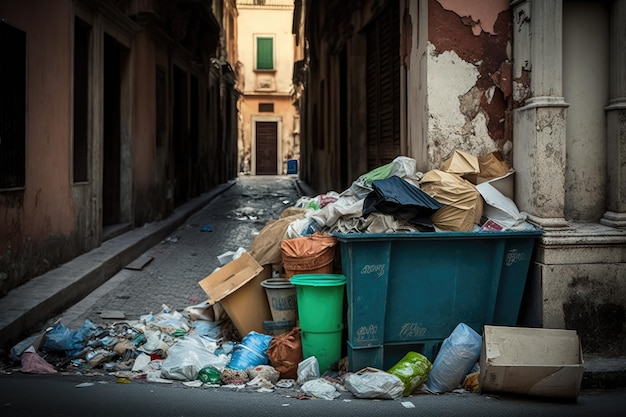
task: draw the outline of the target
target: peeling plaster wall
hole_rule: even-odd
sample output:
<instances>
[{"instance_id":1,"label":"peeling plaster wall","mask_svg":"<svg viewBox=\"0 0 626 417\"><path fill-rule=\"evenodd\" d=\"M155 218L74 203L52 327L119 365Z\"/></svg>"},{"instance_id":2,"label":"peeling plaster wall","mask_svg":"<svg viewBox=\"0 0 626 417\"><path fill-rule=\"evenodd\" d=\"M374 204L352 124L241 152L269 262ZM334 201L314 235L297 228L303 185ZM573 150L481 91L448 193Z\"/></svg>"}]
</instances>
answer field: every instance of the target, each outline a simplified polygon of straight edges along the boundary
<instances>
[{"instance_id":1,"label":"peeling plaster wall","mask_svg":"<svg viewBox=\"0 0 626 417\"><path fill-rule=\"evenodd\" d=\"M487 0L479 2L465 2L458 0L428 0L428 46L427 50L428 94L428 133L427 146L430 169L436 167L456 148L476 155L482 155L500 149L509 160L512 147L512 128L510 114L512 99L511 66L510 61L511 17L506 0Z\"/></svg>"},{"instance_id":2,"label":"peeling plaster wall","mask_svg":"<svg viewBox=\"0 0 626 417\"><path fill-rule=\"evenodd\" d=\"M483 155L496 149L495 143L489 135L487 127L487 116L480 110L480 103L483 93L475 85L479 75L475 65L465 62L453 51L448 51L439 55L435 53L433 44L429 44L428 84L429 88L428 100L429 114L429 145L428 150L429 160L437 165L455 148L459 148L476 155Z\"/></svg>"}]
</instances>

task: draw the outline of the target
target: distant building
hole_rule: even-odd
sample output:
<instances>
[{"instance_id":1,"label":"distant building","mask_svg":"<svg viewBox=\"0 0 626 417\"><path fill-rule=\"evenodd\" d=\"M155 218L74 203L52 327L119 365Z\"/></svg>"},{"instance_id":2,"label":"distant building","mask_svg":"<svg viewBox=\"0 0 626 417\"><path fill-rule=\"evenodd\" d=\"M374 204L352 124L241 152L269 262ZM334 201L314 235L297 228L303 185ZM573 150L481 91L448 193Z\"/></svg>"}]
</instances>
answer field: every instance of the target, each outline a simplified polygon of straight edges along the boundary
<instances>
[{"instance_id":1,"label":"distant building","mask_svg":"<svg viewBox=\"0 0 626 417\"><path fill-rule=\"evenodd\" d=\"M257 175L274 175L287 174L287 161L299 158L298 118L296 108L292 103L293 86L292 81L295 42L292 27L294 4L293 0L238 0L238 53L239 61L237 65L238 81L238 88L242 93L239 104L240 117L239 142L239 169L241 173Z\"/></svg>"}]
</instances>

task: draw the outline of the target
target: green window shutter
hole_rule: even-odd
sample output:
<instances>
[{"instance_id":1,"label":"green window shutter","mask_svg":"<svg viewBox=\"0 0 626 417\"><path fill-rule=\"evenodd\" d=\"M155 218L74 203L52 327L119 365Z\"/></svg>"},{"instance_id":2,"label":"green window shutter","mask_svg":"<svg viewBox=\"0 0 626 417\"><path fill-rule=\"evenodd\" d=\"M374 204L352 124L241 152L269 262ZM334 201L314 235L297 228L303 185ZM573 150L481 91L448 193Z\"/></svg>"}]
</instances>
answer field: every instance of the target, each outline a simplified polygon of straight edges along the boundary
<instances>
[{"instance_id":1,"label":"green window shutter","mask_svg":"<svg viewBox=\"0 0 626 417\"><path fill-rule=\"evenodd\" d=\"M257 37L257 69L262 70L269 70L273 69L273 38L267 38Z\"/></svg>"}]
</instances>

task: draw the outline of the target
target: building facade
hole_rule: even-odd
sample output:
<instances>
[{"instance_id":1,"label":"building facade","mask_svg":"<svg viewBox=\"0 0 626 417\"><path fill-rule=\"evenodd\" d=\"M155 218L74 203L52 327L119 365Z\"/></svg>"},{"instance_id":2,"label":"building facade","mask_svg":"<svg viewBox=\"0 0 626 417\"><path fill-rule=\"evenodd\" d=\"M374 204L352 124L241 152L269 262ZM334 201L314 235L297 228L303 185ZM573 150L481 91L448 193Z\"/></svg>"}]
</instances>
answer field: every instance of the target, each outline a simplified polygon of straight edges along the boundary
<instances>
[{"instance_id":1,"label":"building facade","mask_svg":"<svg viewBox=\"0 0 626 417\"><path fill-rule=\"evenodd\" d=\"M237 18L235 1L98 0L0 1L0 46L3 52L0 74L1 97L0 126L0 292L4 293L55 266L98 246L104 241L126 230L167 217L176 207L237 175L237 95L234 88L234 74L227 60L228 41L236 43L236 33L228 30L229 38L223 37L223 23Z\"/></svg>"},{"instance_id":2,"label":"building facade","mask_svg":"<svg viewBox=\"0 0 626 417\"><path fill-rule=\"evenodd\" d=\"M299 156L298 119L297 112L292 102L292 79L294 59L294 36L292 32L292 21L294 6L293 0L237 0L237 7L239 12L238 25L238 87L242 94L239 104L240 117L239 146L239 165L241 173L257 175L268 175L287 174L287 160L297 160Z\"/></svg>"},{"instance_id":3,"label":"building facade","mask_svg":"<svg viewBox=\"0 0 626 417\"><path fill-rule=\"evenodd\" d=\"M626 79L626 1L522 0L404 0L398 1L370 0L359 2L307 1L304 28L308 43L304 87L301 100L301 177L320 192L345 190L358 176L401 155L413 157L422 173L438 167L455 148L479 156L499 150L515 170L515 203L544 232L533 258L519 320L520 325L578 329L586 352L626 355L626 148L624 107Z\"/></svg>"}]
</instances>

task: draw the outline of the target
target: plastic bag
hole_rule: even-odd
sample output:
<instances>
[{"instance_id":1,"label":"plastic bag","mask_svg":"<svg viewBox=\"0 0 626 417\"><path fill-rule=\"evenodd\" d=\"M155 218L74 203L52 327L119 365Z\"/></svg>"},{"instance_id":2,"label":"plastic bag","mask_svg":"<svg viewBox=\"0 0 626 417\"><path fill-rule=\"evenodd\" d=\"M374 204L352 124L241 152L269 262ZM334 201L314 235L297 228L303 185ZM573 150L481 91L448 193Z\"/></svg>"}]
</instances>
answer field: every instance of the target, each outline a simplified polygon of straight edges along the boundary
<instances>
[{"instance_id":1,"label":"plastic bag","mask_svg":"<svg viewBox=\"0 0 626 417\"><path fill-rule=\"evenodd\" d=\"M281 378L296 379L298 371L298 365L303 359L301 339L301 328L295 327L291 331L275 337L271 341L267 353L270 363L280 374Z\"/></svg>"},{"instance_id":2,"label":"plastic bag","mask_svg":"<svg viewBox=\"0 0 626 417\"><path fill-rule=\"evenodd\" d=\"M298 364L297 371L297 383L301 385L309 381L320 377L319 362L315 356L310 356Z\"/></svg>"},{"instance_id":3,"label":"plastic bag","mask_svg":"<svg viewBox=\"0 0 626 417\"><path fill-rule=\"evenodd\" d=\"M272 336L250 331L243 339L241 343L235 346L227 367L236 370L244 370L250 367L261 365L265 365L269 363L267 353L272 337Z\"/></svg>"},{"instance_id":4,"label":"plastic bag","mask_svg":"<svg viewBox=\"0 0 626 417\"><path fill-rule=\"evenodd\" d=\"M216 349L216 342L208 340L198 335L187 335L177 340L177 342L169 348L167 358L162 362L161 375L164 378L187 381L191 381L197 379L198 373L201 369L209 365L213 366L220 371L224 369L230 358L226 355L217 355L214 353Z\"/></svg>"},{"instance_id":5,"label":"plastic bag","mask_svg":"<svg viewBox=\"0 0 626 417\"><path fill-rule=\"evenodd\" d=\"M42 374L46 374L57 373L56 369L42 358L39 355L32 346L23 352L21 356L21 361L22 367L18 370L23 373Z\"/></svg>"},{"instance_id":6,"label":"plastic bag","mask_svg":"<svg viewBox=\"0 0 626 417\"><path fill-rule=\"evenodd\" d=\"M425 388L429 391L434 393L438 393L451 391L461 384L467 374L479 359L482 342L481 336L470 327L463 323L459 323L449 337L445 339L439 352L433 364L432 369L425 384Z\"/></svg>"},{"instance_id":7,"label":"plastic bag","mask_svg":"<svg viewBox=\"0 0 626 417\"><path fill-rule=\"evenodd\" d=\"M310 395L327 400L333 400L341 395L336 389L333 385L324 379L319 378L308 381L302 385L301 390L303 392Z\"/></svg>"},{"instance_id":8,"label":"plastic bag","mask_svg":"<svg viewBox=\"0 0 626 417\"><path fill-rule=\"evenodd\" d=\"M397 399L403 396L403 392L405 388L403 382L398 376L373 368L364 368L358 372L347 376L344 381L345 387L358 398L375 399Z\"/></svg>"},{"instance_id":9,"label":"plastic bag","mask_svg":"<svg viewBox=\"0 0 626 417\"><path fill-rule=\"evenodd\" d=\"M66 356L71 356L82 350L91 336L95 333L96 329L95 325L89 320L87 318L81 328L76 330L71 330L60 322L55 324L51 330L47 334L43 346L44 350L65 352Z\"/></svg>"},{"instance_id":10,"label":"plastic bag","mask_svg":"<svg viewBox=\"0 0 626 417\"><path fill-rule=\"evenodd\" d=\"M388 373L397 376L402 382L404 386L403 395L406 396L410 395L411 393L425 382L433 365L431 363L426 357L419 353L415 352L408 352L402 359L391 368L389 369Z\"/></svg>"},{"instance_id":11,"label":"plastic bag","mask_svg":"<svg viewBox=\"0 0 626 417\"><path fill-rule=\"evenodd\" d=\"M373 190L372 185L372 181L385 179L395 175L401 178L416 175L416 162L414 159L404 156L398 156L390 163L380 166L357 178L353 183L350 188L341 193L340 196L353 195L358 199L363 199Z\"/></svg>"}]
</instances>

